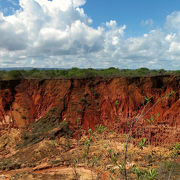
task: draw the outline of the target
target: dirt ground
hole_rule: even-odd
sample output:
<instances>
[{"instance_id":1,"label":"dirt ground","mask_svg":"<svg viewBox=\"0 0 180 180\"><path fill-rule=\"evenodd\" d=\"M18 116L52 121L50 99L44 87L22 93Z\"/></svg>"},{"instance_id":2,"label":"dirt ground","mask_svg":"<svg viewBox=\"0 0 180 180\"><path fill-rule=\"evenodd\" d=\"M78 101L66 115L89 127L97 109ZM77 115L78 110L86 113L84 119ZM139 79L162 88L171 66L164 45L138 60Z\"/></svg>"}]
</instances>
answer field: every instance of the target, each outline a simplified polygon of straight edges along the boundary
<instances>
[{"instance_id":1,"label":"dirt ground","mask_svg":"<svg viewBox=\"0 0 180 180\"><path fill-rule=\"evenodd\" d=\"M78 139L66 136L57 137L54 139L45 138L36 143L25 146L18 146L22 141L22 131L16 129L12 129L8 131L2 130L0 140L0 180L58 180L56 179L65 180L73 180L78 179L82 180L115 179L123 179L123 172L124 151L126 135L118 134L112 131L105 129L93 132L85 133ZM132 139L128 145L128 149L127 162L126 166L128 179L137 179L137 168L141 174L141 178L145 177L145 171L150 174L150 170L154 169L157 174L154 179L164 180L168 178L170 173L172 172L171 179L178 180L180 179L180 162L177 157L175 162L172 158L172 149L167 145L163 147L157 147L149 145L148 144L140 148L138 144Z\"/></svg>"}]
</instances>

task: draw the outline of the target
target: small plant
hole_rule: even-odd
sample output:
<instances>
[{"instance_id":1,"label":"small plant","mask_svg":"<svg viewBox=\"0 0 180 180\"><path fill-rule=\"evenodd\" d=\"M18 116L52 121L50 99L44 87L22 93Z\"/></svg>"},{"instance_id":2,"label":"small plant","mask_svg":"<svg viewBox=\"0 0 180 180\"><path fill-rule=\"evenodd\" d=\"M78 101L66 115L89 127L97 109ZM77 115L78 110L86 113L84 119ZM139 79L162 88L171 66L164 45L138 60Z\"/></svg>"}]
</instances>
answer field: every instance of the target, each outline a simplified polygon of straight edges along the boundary
<instances>
[{"instance_id":1,"label":"small plant","mask_svg":"<svg viewBox=\"0 0 180 180\"><path fill-rule=\"evenodd\" d=\"M108 151L109 156L112 160L113 163L116 164L118 159L118 154L112 151L114 150L110 149Z\"/></svg>"},{"instance_id":2,"label":"small plant","mask_svg":"<svg viewBox=\"0 0 180 180\"><path fill-rule=\"evenodd\" d=\"M175 163L177 159L179 154L180 154L180 144L178 143L175 144L177 145L172 145L170 148L171 152L172 150L171 154L172 164L169 174L168 180L170 180L172 174L175 168Z\"/></svg>"},{"instance_id":3,"label":"small plant","mask_svg":"<svg viewBox=\"0 0 180 180\"><path fill-rule=\"evenodd\" d=\"M75 177L75 179L79 179L79 174L77 172L77 168L78 160L75 156L75 158L73 158L73 163L72 161L73 165L73 169Z\"/></svg>"},{"instance_id":4,"label":"small plant","mask_svg":"<svg viewBox=\"0 0 180 180\"><path fill-rule=\"evenodd\" d=\"M162 166L163 170L168 171L170 171L173 165L173 162L171 161L164 161L162 164Z\"/></svg>"},{"instance_id":5,"label":"small plant","mask_svg":"<svg viewBox=\"0 0 180 180\"><path fill-rule=\"evenodd\" d=\"M88 131L90 134L90 135L87 140L87 141L84 142L85 147L83 157L84 158L88 160L88 165L89 163L89 149L91 145L92 141L92 136L93 138L94 134L90 128Z\"/></svg>"},{"instance_id":6,"label":"small plant","mask_svg":"<svg viewBox=\"0 0 180 180\"><path fill-rule=\"evenodd\" d=\"M54 140L51 140L51 145L53 146L57 145L56 144Z\"/></svg>"},{"instance_id":7,"label":"small plant","mask_svg":"<svg viewBox=\"0 0 180 180\"><path fill-rule=\"evenodd\" d=\"M148 119L146 119L148 123L151 123L149 124L154 123L154 120L158 118L160 115L158 112L156 115L150 115L152 116Z\"/></svg>"},{"instance_id":8,"label":"small plant","mask_svg":"<svg viewBox=\"0 0 180 180\"><path fill-rule=\"evenodd\" d=\"M21 115L21 118L25 120L26 118L26 116L25 115Z\"/></svg>"},{"instance_id":9,"label":"small plant","mask_svg":"<svg viewBox=\"0 0 180 180\"><path fill-rule=\"evenodd\" d=\"M63 99L61 96L58 100L59 100L60 103L61 101L62 103Z\"/></svg>"},{"instance_id":10,"label":"small plant","mask_svg":"<svg viewBox=\"0 0 180 180\"><path fill-rule=\"evenodd\" d=\"M77 154L77 164L79 161L79 150L80 144L81 130L81 119L79 118L77 118L74 125L75 125L75 129L77 130L77 145L78 149Z\"/></svg>"},{"instance_id":11,"label":"small plant","mask_svg":"<svg viewBox=\"0 0 180 180\"><path fill-rule=\"evenodd\" d=\"M151 118L146 120L150 123L153 123L154 121L155 116L154 115L150 117Z\"/></svg>"},{"instance_id":12,"label":"small plant","mask_svg":"<svg viewBox=\"0 0 180 180\"><path fill-rule=\"evenodd\" d=\"M166 99L170 99L168 98L174 95L173 94L176 92L174 91L172 91L166 95Z\"/></svg>"},{"instance_id":13,"label":"small plant","mask_svg":"<svg viewBox=\"0 0 180 180\"><path fill-rule=\"evenodd\" d=\"M119 102L117 99L115 102L116 107L117 105L118 107Z\"/></svg>"},{"instance_id":14,"label":"small plant","mask_svg":"<svg viewBox=\"0 0 180 180\"><path fill-rule=\"evenodd\" d=\"M78 108L77 107L76 112L79 114L83 113L82 112L82 110Z\"/></svg>"},{"instance_id":15,"label":"small plant","mask_svg":"<svg viewBox=\"0 0 180 180\"><path fill-rule=\"evenodd\" d=\"M150 169L152 170L148 170L150 171L146 173L146 178L147 176L148 180L152 180L156 179L156 178L158 175L158 173L156 169Z\"/></svg>"},{"instance_id":16,"label":"small plant","mask_svg":"<svg viewBox=\"0 0 180 180\"><path fill-rule=\"evenodd\" d=\"M158 112L156 115L157 119L158 118L160 114Z\"/></svg>"},{"instance_id":17,"label":"small plant","mask_svg":"<svg viewBox=\"0 0 180 180\"><path fill-rule=\"evenodd\" d=\"M100 124L97 128L97 132L100 133L104 133L102 132L106 131L107 128L104 126Z\"/></svg>"},{"instance_id":18,"label":"small plant","mask_svg":"<svg viewBox=\"0 0 180 180\"><path fill-rule=\"evenodd\" d=\"M156 169L151 169L148 171L144 169L140 170L138 167L134 167L133 170L133 171L136 175L137 180L144 179L142 180L146 179L151 180L157 179L156 178L158 175L158 173Z\"/></svg>"},{"instance_id":19,"label":"small plant","mask_svg":"<svg viewBox=\"0 0 180 180\"><path fill-rule=\"evenodd\" d=\"M147 97L147 95L144 99L144 104L150 103L153 99L152 97Z\"/></svg>"},{"instance_id":20,"label":"small plant","mask_svg":"<svg viewBox=\"0 0 180 180\"><path fill-rule=\"evenodd\" d=\"M146 138L142 138L138 145L140 149L144 149L143 148L146 144L147 143L147 139Z\"/></svg>"},{"instance_id":21,"label":"small plant","mask_svg":"<svg viewBox=\"0 0 180 180\"><path fill-rule=\"evenodd\" d=\"M107 142L104 146L104 148L108 148L109 144Z\"/></svg>"},{"instance_id":22,"label":"small plant","mask_svg":"<svg viewBox=\"0 0 180 180\"><path fill-rule=\"evenodd\" d=\"M59 124L63 127L67 126L68 122L67 121L63 121Z\"/></svg>"},{"instance_id":23,"label":"small plant","mask_svg":"<svg viewBox=\"0 0 180 180\"><path fill-rule=\"evenodd\" d=\"M134 166L133 171L136 175L137 180L138 180L144 176L145 172L144 170L140 170L138 167L135 167Z\"/></svg>"},{"instance_id":24,"label":"small plant","mask_svg":"<svg viewBox=\"0 0 180 180\"><path fill-rule=\"evenodd\" d=\"M93 156L93 165L91 166L97 165L98 161L99 161L99 157L95 156Z\"/></svg>"},{"instance_id":25,"label":"small plant","mask_svg":"<svg viewBox=\"0 0 180 180\"><path fill-rule=\"evenodd\" d=\"M118 168L121 175L122 174L124 177L124 172L125 166L124 162L120 163L122 164L118 164Z\"/></svg>"},{"instance_id":26,"label":"small plant","mask_svg":"<svg viewBox=\"0 0 180 180\"><path fill-rule=\"evenodd\" d=\"M113 175L114 174L115 174L116 169L111 167L109 171L110 171L110 176L111 180L114 180Z\"/></svg>"},{"instance_id":27,"label":"small plant","mask_svg":"<svg viewBox=\"0 0 180 180\"><path fill-rule=\"evenodd\" d=\"M178 156L180 153L180 144L178 143L176 143L176 144L170 147L171 152L172 150L171 154L171 158L174 160L176 160Z\"/></svg>"},{"instance_id":28,"label":"small plant","mask_svg":"<svg viewBox=\"0 0 180 180\"><path fill-rule=\"evenodd\" d=\"M154 103L153 104L152 106L148 108L148 105L151 101L152 103L153 98L152 97L148 97L146 96L144 100L143 107L141 111L141 113L140 111L138 115L138 113L131 119L131 123L129 125L127 132L126 140L125 144L124 153L124 180L126 180L128 179L127 175L127 171L126 167L128 155L127 156L128 149L128 145L130 141L131 136L133 128L135 125L137 123L145 117L159 102L166 98L167 99L174 94L174 91L171 91L171 92L167 94L167 95L160 98ZM142 150L143 148L143 147L146 143L147 139L145 138L144 138L140 141L139 146ZM153 117L149 120L152 121L154 120L154 117ZM159 117L159 114L157 114L157 117Z\"/></svg>"}]
</instances>

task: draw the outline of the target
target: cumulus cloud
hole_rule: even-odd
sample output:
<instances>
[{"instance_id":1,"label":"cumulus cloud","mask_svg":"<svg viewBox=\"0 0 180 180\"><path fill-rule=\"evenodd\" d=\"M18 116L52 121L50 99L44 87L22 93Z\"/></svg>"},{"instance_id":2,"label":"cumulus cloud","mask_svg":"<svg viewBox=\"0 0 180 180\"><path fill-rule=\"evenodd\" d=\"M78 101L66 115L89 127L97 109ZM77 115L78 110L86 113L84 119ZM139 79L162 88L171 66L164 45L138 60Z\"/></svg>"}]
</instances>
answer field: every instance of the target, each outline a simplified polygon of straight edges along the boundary
<instances>
[{"instance_id":1,"label":"cumulus cloud","mask_svg":"<svg viewBox=\"0 0 180 180\"><path fill-rule=\"evenodd\" d=\"M1 37L0 44L0 48L3 48L8 50L11 51L25 49L26 47L27 33L25 28L23 24L18 22L19 20L13 16L5 17L4 18L1 12L0 17L0 31Z\"/></svg>"},{"instance_id":2,"label":"cumulus cloud","mask_svg":"<svg viewBox=\"0 0 180 180\"><path fill-rule=\"evenodd\" d=\"M167 29L170 30L179 31L180 29L180 12L178 11L176 11L172 13L166 17L166 24L165 24Z\"/></svg>"},{"instance_id":3,"label":"cumulus cloud","mask_svg":"<svg viewBox=\"0 0 180 180\"><path fill-rule=\"evenodd\" d=\"M96 28L91 27L92 21L84 11L83 6L86 2L85 0L54 0L50 1L46 0L20 0L19 3L20 9L16 11L13 15L5 16L0 11L0 65L5 67L16 66L50 67L62 67L67 68L75 66L80 67L107 68L105 67L115 66L121 68L137 68L141 67L173 69L179 69L180 65L179 57L180 59L180 12L174 12L166 17L165 28L157 29L153 29L149 32L139 37L131 37L125 38L126 25L118 25L114 19ZM150 19L142 22L145 25L153 25L153 21Z\"/></svg>"}]
</instances>

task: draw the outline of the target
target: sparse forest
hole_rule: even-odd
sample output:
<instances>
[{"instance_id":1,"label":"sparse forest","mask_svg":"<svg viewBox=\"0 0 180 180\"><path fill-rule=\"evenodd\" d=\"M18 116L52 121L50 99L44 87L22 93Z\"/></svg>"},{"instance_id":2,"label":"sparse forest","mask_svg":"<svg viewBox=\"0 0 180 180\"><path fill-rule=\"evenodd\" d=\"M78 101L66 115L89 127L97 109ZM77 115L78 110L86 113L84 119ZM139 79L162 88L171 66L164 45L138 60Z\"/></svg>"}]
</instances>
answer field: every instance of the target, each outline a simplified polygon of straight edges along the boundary
<instances>
[{"instance_id":1,"label":"sparse forest","mask_svg":"<svg viewBox=\"0 0 180 180\"><path fill-rule=\"evenodd\" d=\"M4 80L25 79L59 79L80 78L90 78L94 77L107 78L124 76L125 77L137 77L152 76L173 75L180 75L180 70L172 71L173 70L170 71L162 69L156 70L150 70L147 68L141 68L133 70L127 69L120 69L112 67L111 67L107 69L94 69L90 68L86 69L81 69L74 67L75 68L67 69L42 69L22 70L0 71L0 79Z\"/></svg>"}]
</instances>

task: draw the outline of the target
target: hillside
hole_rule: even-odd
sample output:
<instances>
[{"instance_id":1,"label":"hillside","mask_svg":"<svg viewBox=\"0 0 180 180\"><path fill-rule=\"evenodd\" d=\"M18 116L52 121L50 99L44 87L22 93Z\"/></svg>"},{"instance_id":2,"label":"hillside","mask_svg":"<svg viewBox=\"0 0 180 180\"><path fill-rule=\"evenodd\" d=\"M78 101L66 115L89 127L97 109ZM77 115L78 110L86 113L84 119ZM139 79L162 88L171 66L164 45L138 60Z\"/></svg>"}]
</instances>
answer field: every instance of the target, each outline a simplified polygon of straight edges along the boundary
<instances>
[{"instance_id":1,"label":"hillside","mask_svg":"<svg viewBox=\"0 0 180 180\"><path fill-rule=\"evenodd\" d=\"M124 77L118 78L98 79L100 78L82 79L58 80L18 80L0 81L0 114L1 128L8 127L21 127L26 126L44 116L53 108L57 108L59 112L59 121L70 121L72 125L79 118L84 129L94 128L98 123L114 129L118 132L125 133L127 128L127 123L126 121L135 116L136 113L142 109L146 97L151 97L151 102L149 106L156 102L160 98L166 95L172 91L175 91L172 97L163 99L159 104L155 106L145 119L155 116L154 123L150 124L146 121L141 122L144 127L143 131L140 135L146 135L154 144L168 143L180 139L178 129L180 126L180 101L179 97L180 93L180 76L158 76L154 77L140 77L128 78Z\"/></svg>"},{"instance_id":2,"label":"hillside","mask_svg":"<svg viewBox=\"0 0 180 180\"><path fill-rule=\"evenodd\" d=\"M120 176L121 171L111 170L121 167L118 163L122 163L125 139L127 131L134 118L140 116L144 110L151 110L132 128L131 138L128 153L128 161L127 168L128 176L135 179L135 172L131 169L135 167L150 169L155 167L159 173L158 180L162 177L168 177L170 170L171 164L167 166L170 161L171 153L170 144L180 143L180 76L176 75L160 75L162 76L134 77L121 77L105 78L97 77L81 78L59 79L32 79L0 80L0 127L1 131L0 144L0 170L3 177L21 179L78 179L76 175L89 179L107 179ZM142 150L138 148L141 138L147 138L148 146ZM179 178L178 169L179 165L177 163L172 175L173 179Z\"/></svg>"}]
</instances>

